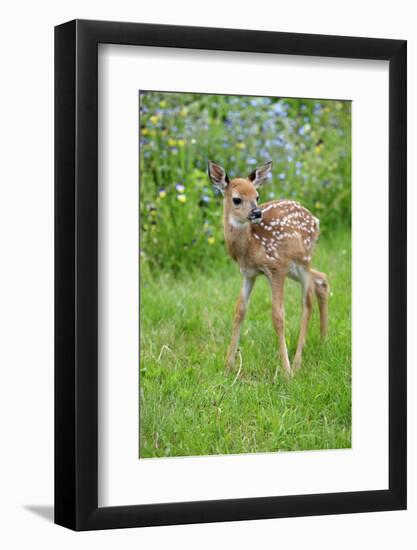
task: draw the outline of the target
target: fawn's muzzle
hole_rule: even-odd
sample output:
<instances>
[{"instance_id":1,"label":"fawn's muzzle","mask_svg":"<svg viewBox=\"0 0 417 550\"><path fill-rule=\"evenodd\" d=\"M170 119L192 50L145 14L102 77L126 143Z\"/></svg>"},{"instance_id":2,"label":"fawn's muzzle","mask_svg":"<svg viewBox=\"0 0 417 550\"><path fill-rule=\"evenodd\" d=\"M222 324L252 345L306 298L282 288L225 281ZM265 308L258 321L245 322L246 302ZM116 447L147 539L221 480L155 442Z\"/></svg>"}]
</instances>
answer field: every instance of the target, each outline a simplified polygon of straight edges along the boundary
<instances>
[{"instance_id":1,"label":"fawn's muzzle","mask_svg":"<svg viewBox=\"0 0 417 550\"><path fill-rule=\"evenodd\" d=\"M251 210L249 217L248 217L251 222L256 222L260 221L262 217L262 213L261 209L257 208L255 208Z\"/></svg>"}]
</instances>

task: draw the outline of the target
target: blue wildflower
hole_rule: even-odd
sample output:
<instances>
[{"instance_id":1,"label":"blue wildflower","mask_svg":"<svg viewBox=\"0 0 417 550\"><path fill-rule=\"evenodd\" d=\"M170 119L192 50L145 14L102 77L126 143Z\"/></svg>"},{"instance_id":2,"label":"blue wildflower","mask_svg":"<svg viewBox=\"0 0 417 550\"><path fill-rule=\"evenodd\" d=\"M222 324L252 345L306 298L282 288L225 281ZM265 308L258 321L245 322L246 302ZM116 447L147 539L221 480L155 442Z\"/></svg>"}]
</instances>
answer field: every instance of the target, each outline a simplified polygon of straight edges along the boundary
<instances>
[{"instance_id":1,"label":"blue wildflower","mask_svg":"<svg viewBox=\"0 0 417 550\"><path fill-rule=\"evenodd\" d=\"M282 138L280 137L278 137L274 139L273 138L272 143L275 145L280 147L284 145L284 142Z\"/></svg>"},{"instance_id":2,"label":"blue wildflower","mask_svg":"<svg viewBox=\"0 0 417 550\"><path fill-rule=\"evenodd\" d=\"M278 102L274 104L273 108L272 108L274 113L279 116L286 116L287 112L285 107L284 106L281 102Z\"/></svg>"},{"instance_id":3,"label":"blue wildflower","mask_svg":"<svg viewBox=\"0 0 417 550\"><path fill-rule=\"evenodd\" d=\"M202 207L204 207L208 205L210 201L210 197L207 195L203 195L200 200L199 202L199 206Z\"/></svg>"},{"instance_id":4,"label":"blue wildflower","mask_svg":"<svg viewBox=\"0 0 417 550\"><path fill-rule=\"evenodd\" d=\"M313 112L315 115L320 114L322 108L321 104L317 103L314 105Z\"/></svg>"},{"instance_id":5,"label":"blue wildflower","mask_svg":"<svg viewBox=\"0 0 417 550\"><path fill-rule=\"evenodd\" d=\"M305 125L300 128L298 132L300 135L304 135L310 131L311 129L311 128L310 124L306 123Z\"/></svg>"}]
</instances>

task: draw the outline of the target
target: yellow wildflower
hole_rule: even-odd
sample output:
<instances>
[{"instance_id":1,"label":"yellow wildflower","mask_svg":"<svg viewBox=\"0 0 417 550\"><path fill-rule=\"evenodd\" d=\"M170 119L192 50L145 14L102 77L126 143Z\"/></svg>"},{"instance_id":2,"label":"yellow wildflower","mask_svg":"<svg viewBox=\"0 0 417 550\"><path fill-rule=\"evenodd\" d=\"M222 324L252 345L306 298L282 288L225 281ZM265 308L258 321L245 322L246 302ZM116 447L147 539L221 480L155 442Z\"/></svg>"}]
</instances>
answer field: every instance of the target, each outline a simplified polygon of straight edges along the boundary
<instances>
[{"instance_id":1,"label":"yellow wildflower","mask_svg":"<svg viewBox=\"0 0 417 550\"><path fill-rule=\"evenodd\" d=\"M168 140L168 144L171 148L172 147L176 146L177 143L175 139L169 138Z\"/></svg>"},{"instance_id":2,"label":"yellow wildflower","mask_svg":"<svg viewBox=\"0 0 417 550\"><path fill-rule=\"evenodd\" d=\"M159 197L161 198L165 198L167 194L165 190L166 189L161 189L159 192Z\"/></svg>"},{"instance_id":3,"label":"yellow wildflower","mask_svg":"<svg viewBox=\"0 0 417 550\"><path fill-rule=\"evenodd\" d=\"M159 103L159 104L161 108L165 108L167 105L167 101L165 100L161 100Z\"/></svg>"},{"instance_id":4,"label":"yellow wildflower","mask_svg":"<svg viewBox=\"0 0 417 550\"><path fill-rule=\"evenodd\" d=\"M184 107L183 107L180 112L181 116L183 117L187 116L188 112L188 108Z\"/></svg>"},{"instance_id":5,"label":"yellow wildflower","mask_svg":"<svg viewBox=\"0 0 417 550\"><path fill-rule=\"evenodd\" d=\"M179 202L184 203L185 203L187 199L186 200L186 195L184 194L181 194L177 195L177 198Z\"/></svg>"},{"instance_id":6,"label":"yellow wildflower","mask_svg":"<svg viewBox=\"0 0 417 550\"><path fill-rule=\"evenodd\" d=\"M208 237L207 241L209 245L213 245L215 242L215 238L211 236L209 237Z\"/></svg>"},{"instance_id":7,"label":"yellow wildflower","mask_svg":"<svg viewBox=\"0 0 417 550\"><path fill-rule=\"evenodd\" d=\"M244 150L246 147L244 143L242 142L238 142L236 145L237 148L241 150Z\"/></svg>"},{"instance_id":8,"label":"yellow wildflower","mask_svg":"<svg viewBox=\"0 0 417 550\"><path fill-rule=\"evenodd\" d=\"M149 120L154 124L158 124L156 123L158 122L160 118L159 115L152 115Z\"/></svg>"},{"instance_id":9,"label":"yellow wildflower","mask_svg":"<svg viewBox=\"0 0 417 550\"><path fill-rule=\"evenodd\" d=\"M186 141L183 139L179 139L177 142L177 143L179 147L183 147L185 145Z\"/></svg>"},{"instance_id":10,"label":"yellow wildflower","mask_svg":"<svg viewBox=\"0 0 417 550\"><path fill-rule=\"evenodd\" d=\"M146 128L142 128L141 131L142 135L145 135L145 137L148 133L149 132L147 128L145 127Z\"/></svg>"}]
</instances>

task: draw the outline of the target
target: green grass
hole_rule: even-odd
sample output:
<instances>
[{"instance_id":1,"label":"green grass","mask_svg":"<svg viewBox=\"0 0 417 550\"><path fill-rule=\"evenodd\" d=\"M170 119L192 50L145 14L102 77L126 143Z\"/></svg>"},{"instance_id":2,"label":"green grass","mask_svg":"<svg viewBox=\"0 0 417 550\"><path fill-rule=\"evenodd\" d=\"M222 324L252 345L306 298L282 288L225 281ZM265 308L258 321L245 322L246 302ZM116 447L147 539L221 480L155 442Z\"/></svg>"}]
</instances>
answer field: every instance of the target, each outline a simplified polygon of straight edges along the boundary
<instances>
[{"instance_id":1,"label":"green grass","mask_svg":"<svg viewBox=\"0 0 417 550\"><path fill-rule=\"evenodd\" d=\"M239 292L240 278L237 266L230 260L221 269L214 272L194 272L179 278L169 275L162 276L156 281L146 276L146 266L142 266L141 292L140 457L178 456L348 448L351 444L351 340L350 231L340 231L331 238L320 238L314 260L314 267L328 273L332 294L329 301L329 336L324 344L320 344L318 310L316 302L304 352L302 368L292 380L288 381L281 375L273 384L273 377L278 360L278 344L271 320L271 299L266 278L258 277L241 335L240 346L243 364L240 376L233 385L239 365L237 357L234 372L226 376L224 372L224 359L230 336L235 302ZM296 347L301 309L300 288L289 279L286 284L286 335L291 361Z\"/></svg>"}]
</instances>

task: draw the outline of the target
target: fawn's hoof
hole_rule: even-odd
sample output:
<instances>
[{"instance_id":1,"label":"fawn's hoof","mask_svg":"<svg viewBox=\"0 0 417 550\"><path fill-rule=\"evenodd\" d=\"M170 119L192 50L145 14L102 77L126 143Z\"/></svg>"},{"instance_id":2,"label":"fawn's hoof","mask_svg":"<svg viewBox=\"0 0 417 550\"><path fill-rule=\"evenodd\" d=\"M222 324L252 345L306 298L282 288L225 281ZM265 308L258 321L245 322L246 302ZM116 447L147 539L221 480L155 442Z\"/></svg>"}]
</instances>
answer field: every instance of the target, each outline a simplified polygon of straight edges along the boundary
<instances>
[{"instance_id":1,"label":"fawn's hoof","mask_svg":"<svg viewBox=\"0 0 417 550\"><path fill-rule=\"evenodd\" d=\"M234 358L228 358L225 365L224 372L226 375L230 373L232 371L234 364Z\"/></svg>"},{"instance_id":2,"label":"fawn's hoof","mask_svg":"<svg viewBox=\"0 0 417 550\"><path fill-rule=\"evenodd\" d=\"M293 363L292 367L292 371L295 373L297 371L301 368L301 358L295 357Z\"/></svg>"},{"instance_id":3,"label":"fawn's hoof","mask_svg":"<svg viewBox=\"0 0 417 550\"><path fill-rule=\"evenodd\" d=\"M292 368L288 369L286 369L282 372L284 372L284 376L287 380L291 380L294 376L295 374L295 370Z\"/></svg>"},{"instance_id":4,"label":"fawn's hoof","mask_svg":"<svg viewBox=\"0 0 417 550\"><path fill-rule=\"evenodd\" d=\"M284 379L289 380L293 378L294 374L293 368L292 370L290 366L286 367L288 368L282 368L282 371ZM279 371L280 370L278 366L277 368L273 378L273 383L275 383L278 377Z\"/></svg>"}]
</instances>

